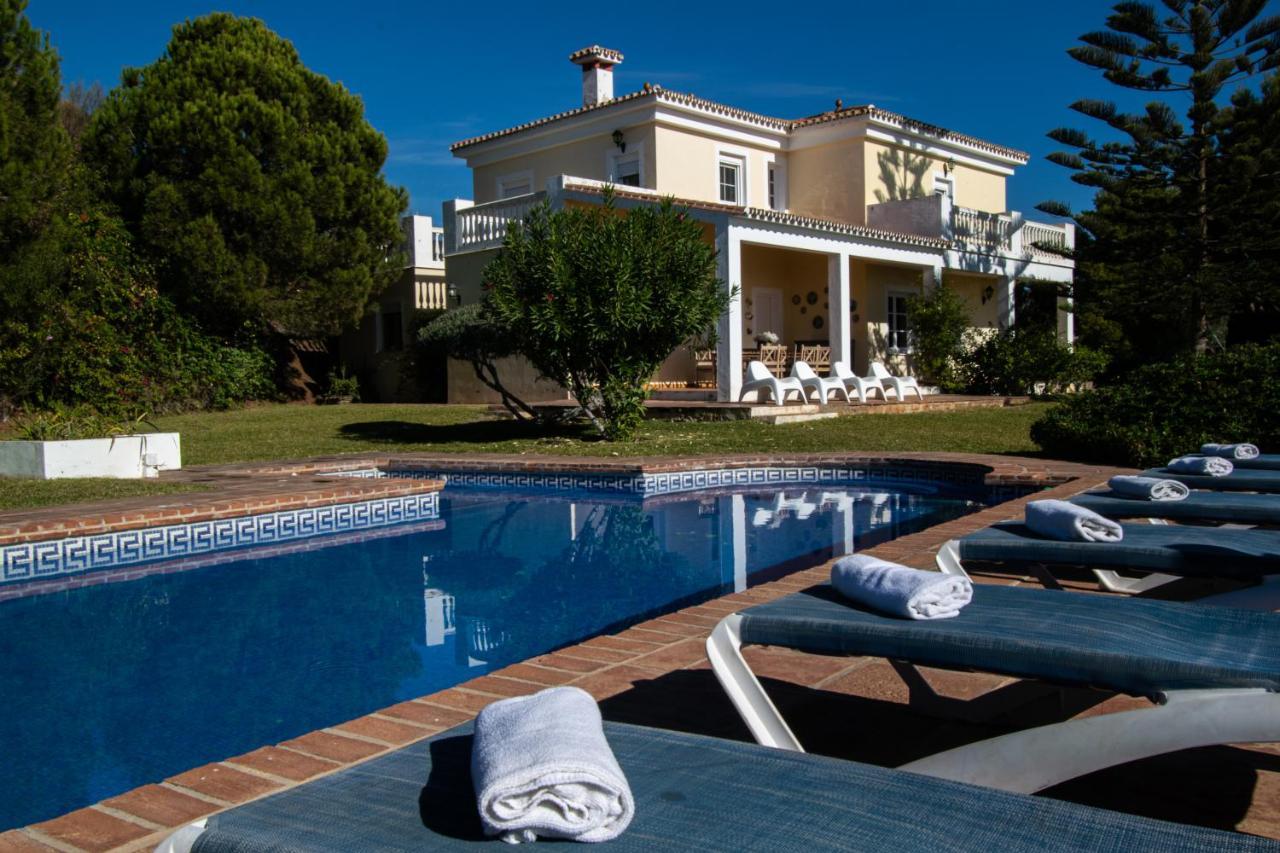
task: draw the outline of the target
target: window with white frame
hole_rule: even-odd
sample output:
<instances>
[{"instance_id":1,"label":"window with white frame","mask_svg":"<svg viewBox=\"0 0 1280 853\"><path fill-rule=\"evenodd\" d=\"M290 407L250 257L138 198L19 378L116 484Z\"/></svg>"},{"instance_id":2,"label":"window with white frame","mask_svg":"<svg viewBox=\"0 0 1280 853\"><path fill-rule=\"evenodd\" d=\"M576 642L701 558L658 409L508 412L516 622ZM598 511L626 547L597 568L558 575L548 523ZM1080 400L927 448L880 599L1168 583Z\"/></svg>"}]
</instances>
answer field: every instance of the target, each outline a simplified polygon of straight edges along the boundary
<instances>
[{"instance_id":1,"label":"window with white frame","mask_svg":"<svg viewBox=\"0 0 1280 853\"><path fill-rule=\"evenodd\" d=\"M907 300L911 294L899 292L890 292L887 297L887 320L888 330L887 341L888 349L892 352L910 352L910 331L907 312Z\"/></svg>"},{"instance_id":2,"label":"window with white frame","mask_svg":"<svg viewBox=\"0 0 1280 853\"><path fill-rule=\"evenodd\" d=\"M633 186L638 187L643 185L642 160L640 152L636 151L622 154L617 154L612 157L612 161L609 178L612 183L622 186Z\"/></svg>"},{"instance_id":3,"label":"window with white frame","mask_svg":"<svg viewBox=\"0 0 1280 853\"><path fill-rule=\"evenodd\" d=\"M745 203L743 177L745 164L741 158L721 155L718 164L718 175L719 197L720 202L727 204L740 205Z\"/></svg>"},{"instance_id":4,"label":"window with white frame","mask_svg":"<svg viewBox=\"0 0 1280 853\"><path fill-rule=\"evenodd\" d=\"M768 165L767 177L768 207L772 210L779 210L777 187L776 167L772 163Z\"/></svg>"},{"instance_id":5,"label":"window with white frame","mask_svg":"<svg viewBox=\"0 0 1280 853\"><path fill-rule=\"evenodd\" d=\"M524 171L518 173L502 176L497 179L497 195L500 200L533 193L533 180L531 171Z\"/></svg>"}]
</instances>

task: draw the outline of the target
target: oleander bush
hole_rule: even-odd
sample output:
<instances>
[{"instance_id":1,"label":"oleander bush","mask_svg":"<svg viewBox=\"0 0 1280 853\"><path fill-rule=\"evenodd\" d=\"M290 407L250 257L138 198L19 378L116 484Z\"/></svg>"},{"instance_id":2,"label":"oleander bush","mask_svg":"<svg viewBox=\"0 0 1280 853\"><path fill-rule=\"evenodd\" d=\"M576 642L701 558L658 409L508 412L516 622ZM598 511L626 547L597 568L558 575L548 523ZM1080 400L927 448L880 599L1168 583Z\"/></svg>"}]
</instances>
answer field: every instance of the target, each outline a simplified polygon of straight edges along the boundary
<instances>
[{"instance_id":1,"label":"oleander bush","mask_svg":"<svg viewBox=\"0 0 1280 853\"><path fill-rule=\"evenodd\" d=\"M709 331L725 310L733 293L716 278L716 250L705 240L701 226L666 198L659 204L622 211L614 206L612 192L606 192L602 205L553 211L545 204L534 209L524 223L510 228L501 254L485 269L485 313L510 333L510 340L545 378L566 385L595 427L608 440L632 438L644 414L645 385L675 348Z\"/></svg>"},{"instance_id":2,"label":"oleander bush","mask_svg":"<svg viewBox=\"0 0 1280 853\"><path fill-rule=\"evenodd\" d=\"M1185 357L1136 369L1112 385L1069 398L1032 425L1031 436L1044 452L1056 458L1107 464L1144 467L1163 464L1175 456L1194 451L1209 441L1251 441L1270 451L1280 449L1280 343L1237 347L1217 354Z\"/></svg>"}]
</instances>

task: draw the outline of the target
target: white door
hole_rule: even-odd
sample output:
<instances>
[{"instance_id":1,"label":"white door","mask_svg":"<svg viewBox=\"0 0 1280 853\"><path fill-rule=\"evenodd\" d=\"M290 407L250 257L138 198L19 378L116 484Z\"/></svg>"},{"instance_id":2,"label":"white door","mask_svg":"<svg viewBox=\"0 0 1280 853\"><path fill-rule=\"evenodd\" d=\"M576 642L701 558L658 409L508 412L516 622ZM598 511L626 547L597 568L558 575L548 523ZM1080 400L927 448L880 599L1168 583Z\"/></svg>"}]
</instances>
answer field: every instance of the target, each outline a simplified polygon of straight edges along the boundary
<instances>
[{"instance_id":1,"label":"white door","mask_svg":"<svg viewBox=\"0 0 1280 853\"><path fill-rule=\"evenodd\" d=\"M767 331L775 333L781 343L784 338L783 298L781 290L776 288L756 287L752 292L754 322L751 324L756 334Z\"/></svg>"}]
</instances>

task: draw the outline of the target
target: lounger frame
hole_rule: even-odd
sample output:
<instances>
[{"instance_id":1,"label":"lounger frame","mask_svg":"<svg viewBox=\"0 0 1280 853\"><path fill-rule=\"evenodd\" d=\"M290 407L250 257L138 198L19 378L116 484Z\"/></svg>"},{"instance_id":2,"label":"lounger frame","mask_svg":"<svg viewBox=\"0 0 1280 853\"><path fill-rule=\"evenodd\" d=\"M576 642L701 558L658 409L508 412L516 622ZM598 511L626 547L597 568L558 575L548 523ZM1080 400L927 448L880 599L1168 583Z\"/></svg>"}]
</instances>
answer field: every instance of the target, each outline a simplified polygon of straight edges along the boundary
<instances>
[{"instance_id":1,"label":"lounger frame","mask_svg":"<svg viewBox=\"0 0 1280 853\"><path fill-rule=\"evenodd\" d=\"M1273 742L1280 738L1280 695L1259 688L1168 691L1157 696L1158 707L1063 721L1016 732L948 750L903 765L898 769L1020 793L1033 793L1094 771L1177 750L1228 743ZM707 641L707 653L715 676L757 742L766 746L797 751L804 750L741 654L741 613L732 614L720 621Z\"/></svg>"},{"instance_id":2,"label":"lounger frame","mask_svg":"<svg viewBox=\"0 0 1280 853\"><path fill-rule=\"evenodd\" d=\"M1266 611L1280 610L1280 575L1268 575L1261 578L1258 585L1195 599L1197 604ZM1110 592L1129 594L1140 594L1182 579L1178 576L1159 573L1152 573L1139 577L1125 576L1111 569L1090 569L1103 588ZM960 540L952 539L943 544L935 556L935 565L943 573L965 577L970 577L963 567L960 555ZM1047 589L1064 589L1044 564L1032 563L1020 563L1028 568Z\"/></svg>"}]
</instances>

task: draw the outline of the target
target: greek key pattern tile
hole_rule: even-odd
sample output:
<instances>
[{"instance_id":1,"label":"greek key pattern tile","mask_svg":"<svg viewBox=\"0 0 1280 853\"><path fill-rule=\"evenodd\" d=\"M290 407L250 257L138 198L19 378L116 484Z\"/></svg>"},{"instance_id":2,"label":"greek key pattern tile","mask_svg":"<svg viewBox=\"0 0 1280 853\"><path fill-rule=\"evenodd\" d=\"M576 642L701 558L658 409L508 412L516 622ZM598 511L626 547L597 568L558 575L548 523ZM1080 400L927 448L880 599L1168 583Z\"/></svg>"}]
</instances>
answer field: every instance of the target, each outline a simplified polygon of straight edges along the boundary
<instances>
[{"instance_id":1,"label":"greek key pattern tile","mask_svg":"<svg viewBox=\"0 0 1280 853\"><path fill-rule=\"evenodd\" d=\"M649 497L678 493L738 487L760 486L764 487L835 483L891 483L925 485L943 483L950 485L982 488L981 479L968 472L936 467L924 468L903 465L854 467L788 466L709 469L634 475L603 475L545 472L489 472L370 468L353 471L335 472L327 476L366 478L386 477L445 480L450 485L471 488L541 488L559 490L603 491Z\"/></svg>"},{"instance_id":2,"label":"greek key pattern tile","mask_svg":"<svg viewBox=\"0 0 1280 853\"><path fill-rule=\"evenodd\" d=\"M224 549L284 542L312 536L393 525L402 522L439 518L439 493L420 494L277 511L269 513L11 545L0 548L1 583L26 581L201 554Z\"/></svg>"}]
</instances>

